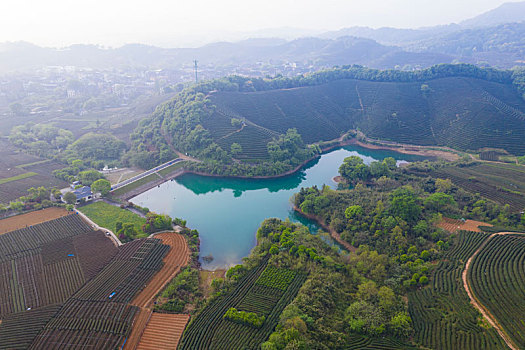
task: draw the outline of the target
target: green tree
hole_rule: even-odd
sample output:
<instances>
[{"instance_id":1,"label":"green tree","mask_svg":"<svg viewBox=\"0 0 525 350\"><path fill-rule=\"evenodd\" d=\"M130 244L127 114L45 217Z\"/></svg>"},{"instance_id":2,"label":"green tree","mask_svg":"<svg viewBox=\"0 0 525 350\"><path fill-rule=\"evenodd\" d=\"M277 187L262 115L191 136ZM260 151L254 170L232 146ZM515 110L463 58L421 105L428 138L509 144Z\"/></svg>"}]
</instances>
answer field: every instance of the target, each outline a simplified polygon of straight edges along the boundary
<instances>
[{"instance_id":1,"label":"green tree","mask_svg":"<svg viewBox=\"0 0 525 350\"><path fill-rule=\"evenodd\" d=\"M77 199L75 194L71 192L67 192L63 197L64 201L68 204L75 204Z\"/></svg>"},{"instance_id":2,"label":"green tree","mask_svg":"<svg viewBox=\"0 0 525 350\"><path fill-rule=\"evenodd\" d=\"M412 189L406 187L397 189L393 192L392 197L390 211L395 217L399 217L408 222L412 223L416 221L419 217L421 212L421 207L417 204L416 199L417 199Z\"/></svg>"},{"instance_id":3,"label":"green tree","mask_svg":"<svg viewBox=\"0 0 525 350\"><path fill-rule=\"evenodd\" d=\"M438 211L443 210L443 211L448 209L451 207L456 207L457 204L452 196L441 192L436 192L427 197L424 202L425 207L431 210Z\"/></svg>"},{"instance_id":4,"label":"green tree","mask_svg":"<svg viewBox=\"0 0 525 350\"><path fill-rule=\"evenodd\" d=\"M238 154L242 153L243 150L241 145L237 143L232 143L230 149L231 149L231 153L233 156L237 156Z\"/></svg>"},{"instance_id":5,"label":"green tree","mask_svg":"<svg viewBox=\"0 0 525 350\"><path fill-rule=\"evenodd\" d=\"M84 186L91 186L95 181L99 179L103 179L104 177L101 173L95 170L91 169L92 170L87 170L79 172L78 177L79 181L81 181Z\"/></svg>"},{"instance_id":6,"label":"green tree","mask_svg":"<svg viewBox=\"0 0 525 350\"><path fill-rule=\"evenodd\" d=\"M411 325L412 321L411 319L406 312L401 312L392 317L391 321L389 322L389 326L393 331L395 333L398 335L403 336L407 336L411 333L412 329Z\"/></svg>"},{"instance_id":7,"label":"green tree","mask_svg":"<svg viewBox=\"0 0 525 350\"><path fill-rule=\"evenodd\" d=\"M370 168L364 164L363 159L357 156L351 156L346 158L345 157L343 164L339 167L339 172L342 177L349 182L355 183L360 180L367 180L370 175Z\"/></svg>"},{"instance_id":8,"label":"green tree","mask_svg":"<svg viewBox=\"0 0 525 350\"><path fill-rule=\"evenodd\" d=\"M359 205L353 205L345 209L345 217L348 219L353 219L358 218L363 215L363 208Z\"/></svg>"},{"instance_id":9,"label":"green tree","mask_svg":"<svg viewBox=\"0 0 525 350\"><path fill-rule=\"evenodd\" d=\"M111 184L108 180L104 179L98 179L92 183L91 188L92 192L95 193L99 192L102 196L106 196L111 190Z\"/></svg>"}]
</instances>

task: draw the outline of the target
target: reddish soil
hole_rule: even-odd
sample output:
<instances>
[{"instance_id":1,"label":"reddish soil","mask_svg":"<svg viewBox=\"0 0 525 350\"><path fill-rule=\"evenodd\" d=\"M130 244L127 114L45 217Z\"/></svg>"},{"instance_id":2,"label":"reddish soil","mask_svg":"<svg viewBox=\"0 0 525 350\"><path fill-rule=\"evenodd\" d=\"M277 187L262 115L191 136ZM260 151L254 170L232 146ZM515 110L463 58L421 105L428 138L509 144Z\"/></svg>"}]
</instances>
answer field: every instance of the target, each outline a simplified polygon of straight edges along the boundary
<instances>
[{"instance_id":1,"label":"reddish soil","mask_svg":"<svg viewBox=\"0 0 525 350\"><path fill-rule=\"evenodd\" d=\"M157 272L145 288L134 299L131 303L131 305L142 307L148 307L152 302L154 298L165 286L172 279L177 275L181 268L185 266L189 262L190 256L190 252L185 239L181 234L171 232L155 235L155 238L161 239L163 243L171 247L164 259L164 264L160 271Z\"/></svg>"},{"instance_id":2,"label":"reddish soil","mask_svg":"<svg viewBox=\"0 0 525 350\"><path fill-rule=\"evenodd\" d=\"M24 214L14 216L4 219L0 220L0 234L3 234L12 231L55 219L64 216L73 214L63 208L52 207Z\"/></svg>"},{"instance_id":3,"label":"reddish soil","mask_svg":"<svg viewBox=\"0 0 525 350\"><path fill-rule=\"evenodd\" d=\"M490 224L473 220L467 220L464 222L462 221L444 217L440 223L437 226L449 232L454 232L463 230L467 231L478 232L482 232L479 226L493 226Z\"/></svg>"},{"instance_id":4,"label":"reddish soil","mask_svg":"<svg viewBox=\"0 0 525 350\"><path fill-rule=\"evenodd\" d=\"M152 315L152 310L145 308L141 308L134 318L132 326L132 330L123 348L125 350L132 350L136 349L139 343L147 325Z\"/></svg>"},{"instance_id":5,"label":"reddish soil","mask_svg":"<svg viewBox=\"0 0 525 350\"><path fill-rule=\"evenodd\" d=\"M161 350L176 349L185 327L189 319L189 315L181 314L173 314L153 313L144 331L136 350L145 350L152 349Z\"/></svg>"},{"instance_id":6,"label":"reddish soil","mask_svg":"<svg viewBox=\"0 0 525 350\"><path fill-rule=\"evenodd\" d=\"M124 350L147 349L176 349L178 343L190 315L166 314L152 313L151 305L155 297L179 272L181 268L187 265L190 260L190 251L183 235L173 232L167 232L155 235L155 238L161 239L163 243L170 246L171 248L163 260L164 264L160 271L157 272L145 288L129 304L140 307L140 311L135 317L130 335L124 346Z\"/></svg>"}]
</instances>

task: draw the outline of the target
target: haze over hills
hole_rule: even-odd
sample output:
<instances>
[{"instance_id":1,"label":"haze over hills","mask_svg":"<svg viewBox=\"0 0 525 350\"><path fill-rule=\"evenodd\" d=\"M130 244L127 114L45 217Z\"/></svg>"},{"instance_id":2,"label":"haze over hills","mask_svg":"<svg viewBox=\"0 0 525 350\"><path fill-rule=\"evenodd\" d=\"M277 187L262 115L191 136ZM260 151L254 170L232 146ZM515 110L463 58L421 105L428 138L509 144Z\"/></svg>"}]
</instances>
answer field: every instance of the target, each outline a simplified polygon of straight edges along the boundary
<instances>
[{"instance_id":1,"label":"haze over hills","mask_svg":"<svg viewBox=\"0 0 525 350\"><path fill-rule=\"evenodd\" d=\"M75 66L99 68L118 67L146 67L154 69L171 69L191 65L192 59L198 59L202 65L221 66L231 66L227 74L243 73L233 67L257 64L281 65L289 63L317 69L346 64L357 64L384 69L398 67L408 69L423 68L439 63L461 62L507 68L524 64L525 28L525 2L505 4L493 10L458 24L415 29L352 27L320 34L316 37L304 37L309 31L290 28L282 28L253 32L256 39L249 39L237 42L217 42L197 48L162 48L140 44L131 44L116 48L104 48L93 45L73 45L63 49L45 48L22 42L0 44L0 72L23 71L49 65ZM274 38L262 38L266 35ZM299 37L288 41L291 37Z\"/></svg>"}]
</instances>

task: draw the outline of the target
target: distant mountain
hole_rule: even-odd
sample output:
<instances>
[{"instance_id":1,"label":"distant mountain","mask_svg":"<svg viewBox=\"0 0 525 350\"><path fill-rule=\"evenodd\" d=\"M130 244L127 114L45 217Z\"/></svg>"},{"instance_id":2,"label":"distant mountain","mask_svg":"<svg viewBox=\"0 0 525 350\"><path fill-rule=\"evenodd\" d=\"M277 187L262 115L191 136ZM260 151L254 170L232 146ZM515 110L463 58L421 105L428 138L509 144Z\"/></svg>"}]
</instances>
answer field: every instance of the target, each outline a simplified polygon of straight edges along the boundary
<instances>
[{"instance_id":1,"label":"distant mountain","mask_svg":"<svg viewBox=\"0 0 525 350\"><path fill-rule=\"evenodd\" d=\"M339 30L322 33L319 37L326 38L335 39L341 36L353 36L371 39L385 45L391 45L406 46L422 40L430 40L437 36L441 36L464 30L485 27L495 27L499 25L508 23L525 22L525 1L506 3L495 9L491 10L473 18L463 21L458 24L452 23L453 24L413 29L406 29L386 27L375 29L367 27L352 27L344 28Z\"/></svg>"},{"instance_id":2,"label":"distant mountain","mask_svg":"<svg viewBox=\"0 0 525 350\"><path fill-rule=\"evenodd\" d=\"M506 23L525 22L525 1L523 2L511 2L505 3L495 9L491 10L473 18L461 22L460 26L464 28L486 27L495 26Z\"/></svg>"},{"instance_id":3,"label":"distant mountain","mask_svg":"<svg viewBox=\"0 0 525 350\"><path fill-rule=\"evenodd\" d=\"M139 44L131 44L115 49L110 49L92 45L74 45L63 49L43 48L23 42L0 44L0 72L35 69L40 67L57 65L64 66L75 66L97 68L144 67L148 69L180 69L191 64L196 58L202 66L219 67L232 67L230 74L235 72L234 66L240 68L254 65L259 62L265 64L278 65L293 63L317 69L339 65L358 64L378 68L392 68L408 64L419 67L426 67L439 63L447 63L452 61L454 57L441 54L424 54L413 52L406 52L397 47L382 45L370 39L346 36L333 39L308 37L289 41L273 38L250 39L234 43L222 42L210 44L197 48L168 49Z\"/></svg>"}]
</instances>

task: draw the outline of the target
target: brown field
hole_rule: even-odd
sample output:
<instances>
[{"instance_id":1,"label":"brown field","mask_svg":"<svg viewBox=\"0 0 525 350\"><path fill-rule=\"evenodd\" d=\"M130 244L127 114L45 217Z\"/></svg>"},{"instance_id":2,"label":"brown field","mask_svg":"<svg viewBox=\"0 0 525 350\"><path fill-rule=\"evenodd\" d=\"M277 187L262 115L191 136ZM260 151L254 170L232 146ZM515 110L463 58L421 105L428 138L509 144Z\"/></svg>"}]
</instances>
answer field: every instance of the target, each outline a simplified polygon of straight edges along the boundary
<instances>
[{"instance_id":1,"label":"brown field","mask_svg":"<svg viewBox=\"0 0 525 350\"><path fill-rule=\"evenodd\" d=\"M462 230L476 232L482 232L479 226L493 226L490 224L473 220L467 220L464 222L462 221L444 217L437 226L449 232L454 232Z\"/></svg>"},{"instance_id":2,"label":"brown field","mask_svg":"<svg viewBox=\"0 0 525 350\"><path fill-rule=\"evenodd\" d=\"M181 314L173 314L153 313L146 327L139 343L136 349L141 350L156 349L161 350L176 349L185 327L189 319L189 315Z\"/></svg>"},{"instance_id":3,"label":"brown field","mask_svg":"<svg viewBox=\"0 0 525 350\"><path fill-rule=\"evenodd\" d=\"M49 208L11 217L4 219L0 219L0 234L2 234L19 229L34 225L68 215L72 215L72 212L69 212L63 208L52 207Z\"/></svg>"},{"instance_id":4,"label":"brown field","mask_svg":"<svg viewBox=\"0 0 525 350\"><path fill-rule=\"evenodd\" d=\"M181 234L171 232L167 233L163 233L153 236L156 238L161 239L163 244L169 245L171 248L163 260L164 264L160 271L156 273L145 288L132 300L131 305L141 307L148 307L152 302L155 296L164 288L167 283L173 279L183 266L184 267L188 262L190 257L190 252L185 239Z\"/></svg>"},{"instance_id":5,"label":"brown field","mask_svg":"<svg viewBox=\"0 0 525 350\"><path fill-rule=\"evenodd\" d=\"M189 317L188 315L180 315L152 313L150 307L155 297L179 272L190 260L190 252L185 239L181 234L171 232L155 235L154 237L162 240L163 244L169 245L171 248L163 260L164 264L160 271L158 271L143 290L132 300L131 305L140 307L140 311L135 317L132 327L131 333L125 345L124 349L162 349L166 348L171 349L175 349L184 329ZM156 331L158 327L161 331ZM159 324L163 325L159 328Z\"/></svg>"}]
</instances>

